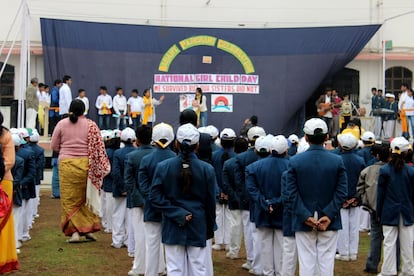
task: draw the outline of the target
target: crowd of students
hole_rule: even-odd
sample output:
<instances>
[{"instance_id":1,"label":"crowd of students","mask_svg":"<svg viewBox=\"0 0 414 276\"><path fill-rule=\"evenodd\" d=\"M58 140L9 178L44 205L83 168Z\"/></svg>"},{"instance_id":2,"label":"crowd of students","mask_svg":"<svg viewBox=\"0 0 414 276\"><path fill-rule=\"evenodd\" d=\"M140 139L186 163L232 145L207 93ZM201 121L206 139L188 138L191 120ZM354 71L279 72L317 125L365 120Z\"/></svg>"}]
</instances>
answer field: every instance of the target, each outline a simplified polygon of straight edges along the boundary
<instances>
[{"instance_id":1,"label":"crowd of students","mask_svg":"<svg viewBox=\"0 0 414 276\"><path fill-rule=\"evenodd\" d=\"M414 275L413 248L414 200L412 158L412 147L404 137L398 137L389 142L375 141L375 135L369 131L351 129L342 133L331 143L328 137L328 127L323 120L314 118L307 121L304 126L305 137L299 139L294 133L288 137L268 134L260 126L251 125L244 136L238 135L233 129L225 128L220 131L213 126L196 128L199 120L194 110L185 110L180 115L180 126L175 133L170 125L161 123L154 126L142 125L134 130L128 127L122 130L102 130L101 134L112 169L103 181L101 197L101 223L105 232L113 234L111 246L115 249L127 247L129 256L135 258L129 275L213 275L212 250L225 251L228 259L241 259L242 237L244 241L246 261L241 267L254 275L295 275L297 259L300 275L334 275L334 261L356 261L358 254L360 205L371 214L371 247L364 271L377 273L381 254L381 242L384 235L384 260L381 270L382 275L395 275L399 269L399 255L396 250L398 241L402 262L401 271L407 275ZM16 151L16 162L12 171L14 178L14 210L17 248L30 238L29 231L37 214L39 183L43 178L44 152L36 143L40 137L35 129L11 129Z\"/></svg>"},{"instance_id":2,"label":"crowd of students","mask_svg":"<svg viewBox=\"0 0 414 276\"><path fill-rule=\"evenodd\" d=\"M326 123L319 119L312 119L306 122L302 140L293 134L288 137L268 135L260 126L251 126L243 137L228 127L219 132L213 125L196 129L197 115L192 110L185 110L180 117L181 126L175 135L172 127L164 122L153 127L139 126L135 132L129 128L119 131L102 131L107 153L112 165L112 171L104 180L102 198L102 225L105 232L112 233L112 248L127 247L129 256L134 258L133 265L128 275L173 275L213 275L211 250L225 251L228 259L239 259L243 236L247 260L241 267L256 275L295 275L298 259L300 275L333 275L334 261L355 261L358 255L360 206L371 212L372 246L364 271L377 273L381 252L382 237L377 234L384 226L393 228L389 232L394 234L403 226L412 230L404 232L411 241L414 213L410 211L401 224L391 224L381 216L397 205L413 206L412 199L399 197L386 200L388 193L383 193L380 201L376 205L377 187L394 185L388 176L382 176L379 170L384 165L406 188L406 193L412 194L412 179L403 175L411 175L411 161L394 169L393 160L412 160L412 151L404 137L395 138L392 143L376 141L372 132L343 132L332 144L338 148L329 148ZM405 244L403 271L410 271L411 265ZM390 261L384 263L382 269L384 275L398 267ZM391 240L384 248L385 256L396 246L396 240ZM194 159L205 161L196 166ZM371 211L381 207L381 214Z\"/></svg>"},{"instance_id":3,"label":"crowd of students","mask_svg":"<svg viewBox=\"0 0 414 276\"><path fill-rule=\"evenodd\" d=\"M38 208L40 201L40 183L43 179L43 175L45 163L44 149L37 144L39 141L39 134L36 129L24 128L18 129L12 128L10 131L15 149L15 163L11 171L13 176L13 203L14 225L16 245L17 252L19 253L23 243L31 240L30 230L33 226L35 219L39 217Z\"/></svg>"}]
</instances>

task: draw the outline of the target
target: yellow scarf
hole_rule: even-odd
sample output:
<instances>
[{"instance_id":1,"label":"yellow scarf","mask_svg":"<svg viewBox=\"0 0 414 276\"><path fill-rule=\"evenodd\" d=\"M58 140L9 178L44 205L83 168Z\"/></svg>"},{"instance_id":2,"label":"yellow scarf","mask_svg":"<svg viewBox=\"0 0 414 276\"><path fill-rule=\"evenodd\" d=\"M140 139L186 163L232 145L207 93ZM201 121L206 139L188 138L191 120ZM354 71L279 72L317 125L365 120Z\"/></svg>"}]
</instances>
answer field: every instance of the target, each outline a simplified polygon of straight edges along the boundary
<instances>
[{"instance_id":1,"label":"yellow scarf","mask_svg":"<svg viewBox=\"0 0 414 276\"><path fill-rule=\"evenodd\" d=\"M143 97L143 101L145 106L143 118L142 123L143 125L147 125L149 117L153 114L152 99L152 98ZM148 104L150 105L147 105Z\"/></svg>"},{"instance_id":2,"label":"yellow scarf","mask_svg":"<svg viewBox=\"0 0 414 276\"><path fill-rule=\"evenodd\" d=\"M200 96L196 96L195 99L195 100L198 105L198 106L195 112L196 112L197 118L197 126L201 125L200 124L200 108L201 110L200 102L201 98Z\"/></svg>"}]
</instances>

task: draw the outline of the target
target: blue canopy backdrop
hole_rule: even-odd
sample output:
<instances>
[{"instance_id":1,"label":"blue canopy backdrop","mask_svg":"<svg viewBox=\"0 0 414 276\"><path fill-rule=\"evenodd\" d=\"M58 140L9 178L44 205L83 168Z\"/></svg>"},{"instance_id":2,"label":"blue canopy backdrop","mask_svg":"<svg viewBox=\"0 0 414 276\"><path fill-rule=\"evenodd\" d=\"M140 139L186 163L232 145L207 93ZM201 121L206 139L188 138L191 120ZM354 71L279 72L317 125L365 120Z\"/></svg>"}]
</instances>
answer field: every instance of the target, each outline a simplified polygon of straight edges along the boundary
<instances>
[{"instance_id":1,"label":"blue canopy backdrop","mask_svg":"<svg viewBox=\"0 0 414 276\"><path fill-rule=\"evenodd\" d=\"M107 86L110 94L115 96L115 87L119 86L124 88L125 93L128 98L132 89L136 88L141 92L147 87L153 88L155 98L165 94L164 103L156 109L157 121L178 125L180 93L189 94L195 91L187 91L202 83L205 88L209 110L207 122L219 128L230 127L238 130L244 119L254 114L259 117L259 124L273 134L288 134L297 132L300 128L302 110L307 100L322 81L340 70L356 56L381 26L376 25L329 27L264 29L243 29L167 27L86 22L50 19L41 19L41 27L46 83L52 84L55 79L67 74L73 78L72 93L76 97L78 88L85 88L90 102L90 117L96 120L97 114L94 104L101 85ZM232 95L232 112L211 112L211 98L219 94ZM243 78L249 81L239 81Z\"/></svg>"}]
</instances>

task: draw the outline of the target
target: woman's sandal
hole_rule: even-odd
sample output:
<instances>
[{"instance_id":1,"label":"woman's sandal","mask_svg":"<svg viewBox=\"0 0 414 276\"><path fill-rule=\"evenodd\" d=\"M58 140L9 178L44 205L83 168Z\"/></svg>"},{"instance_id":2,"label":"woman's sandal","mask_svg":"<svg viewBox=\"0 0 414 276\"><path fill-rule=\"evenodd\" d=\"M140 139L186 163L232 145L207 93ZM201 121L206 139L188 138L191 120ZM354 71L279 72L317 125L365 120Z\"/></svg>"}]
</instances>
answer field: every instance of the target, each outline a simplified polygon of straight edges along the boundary
<instances>
[{"instance_id":1,"label":"woman's sandal","mask_svg":"<svg viewBox=\"0 0 414 276\"><path fill-rule=\"evenodd\" d=\"M71 238L66 241L69 243L77 243L81 242L80 239L79 233L77 232L76 232L72 234Z\"/></svg>"},{"instance_id":2,"label":"woman's sandal","mask_svg":"<svg viewBox=\"0 0 414 276\"><path fill-rule=\"evenodd\" d=\"M95 235L91 233L87 233L86 235L85 233L85 238L88 240L93 241L97 241L97 239Z\"/></svg>"}]
</instances>

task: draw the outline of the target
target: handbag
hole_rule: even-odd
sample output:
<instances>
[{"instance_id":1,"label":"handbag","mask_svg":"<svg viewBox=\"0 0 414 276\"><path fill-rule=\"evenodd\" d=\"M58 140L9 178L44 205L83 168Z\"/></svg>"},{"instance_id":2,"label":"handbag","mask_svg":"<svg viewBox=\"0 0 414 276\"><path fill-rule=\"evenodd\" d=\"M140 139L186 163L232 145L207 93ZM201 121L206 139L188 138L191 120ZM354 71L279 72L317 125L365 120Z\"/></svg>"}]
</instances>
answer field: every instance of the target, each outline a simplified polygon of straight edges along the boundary
<instances>
[{"instance_id":1,"label":"handbag","mask_svg":"<svg viewBox=\"0 0 414 276\"><path fill-rule=\"evenodd\" d=\"M12 203L9 197L0 184L0 231L1 231L6 223L7 222L12 210Z\"/></svg>"}]
</instances>

